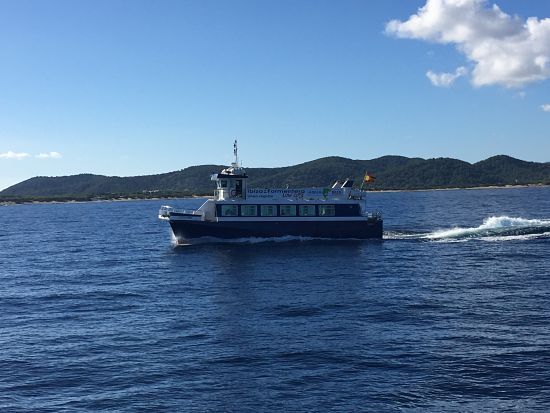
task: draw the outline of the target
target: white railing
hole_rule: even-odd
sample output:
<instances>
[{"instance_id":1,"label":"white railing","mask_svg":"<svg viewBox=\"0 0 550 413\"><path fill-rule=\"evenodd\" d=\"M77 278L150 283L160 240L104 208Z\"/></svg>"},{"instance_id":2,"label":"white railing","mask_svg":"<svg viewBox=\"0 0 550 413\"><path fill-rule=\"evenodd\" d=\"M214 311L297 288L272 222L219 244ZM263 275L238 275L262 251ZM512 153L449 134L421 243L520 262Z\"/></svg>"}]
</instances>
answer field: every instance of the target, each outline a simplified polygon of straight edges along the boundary
<instances>
[{"instance_id":1,"label":"white railing","mask_svg":"<svg viewBox=\"0 0 550 413\"><path fill-rule=\"evenodd\" d=\"M169 218L170 214L174 209L172 207L168 206L161 206L161 207L158 214L159 216L159 218Z\"/></svg>"},{"instance_id":2,"label":"white railing","mask_svg":"<svg viewBox=\"0 0 550 413\"><path fill-rule=\"evenodd\" d=\"M159 210L159 217L162 218L170 218L170 215L174 213L201 217L203 214L203 212L199 210L177 209L169 206L162 206Z\"/></svg>"}]
</instances>

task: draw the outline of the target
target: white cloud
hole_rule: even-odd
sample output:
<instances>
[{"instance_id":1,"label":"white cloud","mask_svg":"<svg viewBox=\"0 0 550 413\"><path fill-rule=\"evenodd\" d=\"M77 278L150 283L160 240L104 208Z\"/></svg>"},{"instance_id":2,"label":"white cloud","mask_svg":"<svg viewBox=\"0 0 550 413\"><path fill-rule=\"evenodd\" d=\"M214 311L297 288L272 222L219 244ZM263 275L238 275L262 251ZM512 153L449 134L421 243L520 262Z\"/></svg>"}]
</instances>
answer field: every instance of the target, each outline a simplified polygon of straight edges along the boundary
<instances>
[{"instance_id":1,"label":"white cloud","mask_svg":"<svg viewBox=\"0 0 550 413\"><path fill-rule=\"evenodd\" d=\"M427 0L426 4L406 21L393 20L386 24L386 33L401 38L417 39L446 44L453 44L475 65L472 74L472 82L475 86L498 85L509 87L520 87L529 83L550 78L550 18L539 19L533 16L524 21L517 16L511 16L503 12L495 3L491 8L486 0Z\"/></svg>"},{"instance_id":2,"label":"white cloud","mask_svg":"<svg viewBox=\"0 0 550 413\"><path fill-rule=\"evenodd\" d=\"M12 159L21 160L25 158L30 157L30 154L26 153L18 153L11 151L7 151L9 152L1 153L0 154L0 159Z\"/></svg>"},{"instance_id":3,"label":"white cloud","mask_svg":"<svg viewBox=\"0 0 550 413\"><path fill-rule=\"evenodd\" d=\"M45 159L58 159L62 158L62 155L58 152L49 152L47 153L41 153L35 156L36 158Z\"/></svg>"},{"instance_id":4,"label":"white cloud","mask_svg":"<svg viewBox=\"0 0 550 413\"><path fill-rule=\"evenodd\" d=\"M443 87L448 87L452 85L456 79L460 77L466 75L467 71L465 67L458 67L454 73L436 73L430 70L425 74L434 86Z\"/></svg>"},{"instance_id":5,"label":"white cloud","mask_svg":"<svg viewBox=\"0 0 550 413\"><path fill-rule=\"evenodd\" d=\"M541 104L541 109L545 112L550 112L550 104L543 104L542 106Z\"/></svg>"}]
</instances>

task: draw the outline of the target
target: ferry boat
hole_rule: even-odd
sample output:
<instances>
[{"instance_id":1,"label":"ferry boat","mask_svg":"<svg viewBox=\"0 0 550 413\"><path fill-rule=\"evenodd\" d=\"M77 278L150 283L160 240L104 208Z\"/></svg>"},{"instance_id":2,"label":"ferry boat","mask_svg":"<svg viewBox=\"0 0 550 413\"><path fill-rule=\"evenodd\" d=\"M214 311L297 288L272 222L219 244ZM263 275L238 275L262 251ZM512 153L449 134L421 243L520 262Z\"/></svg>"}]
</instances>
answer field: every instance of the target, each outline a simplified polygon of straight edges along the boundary
<instances>
[{"instance_id":1,"label":"ferry boat","mask_svg":"<svg viewBox=\"0 0 550 413\"><path fill-rule=\"evenodd\" d=\"M235 161L219 173L211 175L211 180L216 182L215 198L206 200L197 210L176 209L169 206L162 206L159 211L159 219L168 221L178 244L185 244L200 240L221 240L247 238L265 238L289 236L337 239L357 239L382 238L383 228L383 220L380 212L366 212L365 191L353 187L353 180L338 181L330 188L281 189L263 188L247 188L248 175L238 162L236 140L234 146Z\"/></svg>"}]
</instances>

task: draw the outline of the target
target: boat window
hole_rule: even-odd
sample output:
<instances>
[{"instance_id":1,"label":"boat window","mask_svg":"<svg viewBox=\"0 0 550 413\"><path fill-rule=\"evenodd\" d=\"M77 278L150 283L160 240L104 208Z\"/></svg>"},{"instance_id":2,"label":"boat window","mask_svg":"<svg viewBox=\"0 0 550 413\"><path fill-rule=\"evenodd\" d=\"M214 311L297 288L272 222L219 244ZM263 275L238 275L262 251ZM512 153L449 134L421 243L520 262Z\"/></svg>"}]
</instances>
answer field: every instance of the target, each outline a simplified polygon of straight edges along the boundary
<instances>
[{"instance_id":1,"label":"boat window","mask_svg":"<svg viewBox=\"0 0 550 413\"><path fill-rule=\"evenodd\" d=\"M299 208L299 215L302 216L315 216L316 214L315 209L315 205L300 205Z\"/></svg>"},{"instance_id":2,"label":"boat window","mask_svg":"<svg viewBox=\"0 0 550 413\"><path fill-rule=\"evenodd\" d=\"M335 216L335 205L319 205L319 216Z\"/></svg>"},{"instance_id":3,"label":"boat window","mask_svg":"<svg viewBox=\"0 0 550 413\"><path fill-rule=\"evenodd\" d=\"M220 187L225 188L227 188L228 184L228 181L226 180L220 180Z\"/></svg>"},{"instance_id":4,"label":"boat window","mask_svg":"<svg viewBox=\"0 0 550 413\"><path fill-rule=\"evenodd\" d=\"M221 208L221 215L224 216L237 216L238 214L238 209L237 205L222 205Z\"/></svg>"},{"instance_id":5,"label":"boat window","mask_svg":"<svg viewBox=\"0 0 550 413\"><path fill-rule=\"evenodd\" d=\"M240 197L242 196L242 180L236 180L235 183L235 196Z\"/></svg>"},{"instance_id":6,"label":"boat window","mask_svg":"<svg viewBox=\"0 0 550 413\"><path fill-rule=\"evenodd\" d=\"M241 208L241 216L257 216L257 205L242 205Z\"/></svg>"},{"instance_id":7,"label":"boat window","mask_svg":"<svg viewBox=\"0 0 550 413\"><path fill-rule=\"evenodd\" d=\"M280 205L280 216L296 216L296 206L294 205Z\"/></svg>"},{"instance_id":8,"label":"boat window","mask_svg":"<svg viewBox=\"0 0 550 413\"><path fill-rule=\"evenodd\" d=\"M277 210L276 205L262 205L261 208L261 216L276 216L277 214Z\"/></svg>"}]
</instances>

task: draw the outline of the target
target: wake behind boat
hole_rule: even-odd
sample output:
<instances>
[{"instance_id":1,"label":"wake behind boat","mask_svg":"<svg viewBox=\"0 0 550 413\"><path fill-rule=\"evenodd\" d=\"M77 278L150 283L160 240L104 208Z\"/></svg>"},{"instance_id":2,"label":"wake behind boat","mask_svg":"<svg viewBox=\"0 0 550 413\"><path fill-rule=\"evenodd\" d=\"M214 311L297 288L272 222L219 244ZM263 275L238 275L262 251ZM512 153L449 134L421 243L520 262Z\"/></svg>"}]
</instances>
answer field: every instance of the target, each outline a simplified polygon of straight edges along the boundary
<instances>
[{"instance_id":1,"label":"wake behind boat","mask_svg":"<svg viewBox=\"0 0 550 413\"><path fill-rule=\"evenodd\" d=\"M366 212L365 191L353 187L353 180L338 181L330 188L281 189L259 188L247 188L247 173L238 163L237 144L235 140L234 148L235 162L219 173L211 175L211 180L216 182L215 198L206 201L201 207L195 210L182 210L163 205L159 211L159 219L168 221L178 243L187 243L203 238L234 239L256 237L265 238L291 236L342 239L350 238L357 239L382 238L383 221L380 213Z\"/></svg>"}]
</instances>

